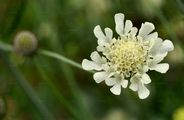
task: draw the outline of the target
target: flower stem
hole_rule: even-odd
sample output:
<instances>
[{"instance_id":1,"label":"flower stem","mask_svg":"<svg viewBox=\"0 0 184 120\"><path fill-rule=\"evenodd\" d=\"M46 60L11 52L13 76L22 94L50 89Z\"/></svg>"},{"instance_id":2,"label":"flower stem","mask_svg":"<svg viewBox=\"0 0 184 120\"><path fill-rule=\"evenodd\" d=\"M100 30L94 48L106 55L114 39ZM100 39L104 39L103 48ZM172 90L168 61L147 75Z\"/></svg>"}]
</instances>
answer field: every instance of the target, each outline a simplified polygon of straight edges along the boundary
<instances>
[{"instance_id":1,"label":"flower stem","mask_svg":"<svg viewBox=\"0 0 184 120\"><path fill-rule=\"evenodd\" d=\"M0 50L0 54L7 66L7 67L10 71L17 81L17 82L22 88L25 92L28 97L38 110L41 114L44 119L45 120L54 120L54 118L51 114L51 113L47 108L42 102L34 90L29 84L21 73L16 67L13 63L8 57L8 56L5 55L4 51Z\"/></svg>"},{"instance_id":2,"label":"flower stem","mask_svg":"<svg viewBox=\"0 0 184 120\"><path fill-rule=\"evenodd\" d=\"M80 64L62 55L57 53L42 49L41 49L37 51L38 53L39 54L47 56L53 58L60 60L63 62L64 62L80 69L84 70ZM2 42L1 40L0 42L0 49L6 51L13 51L13 46L10 45ZM93 71L86 71L93 74L95 72Z\"/></svg>"},{"instance_id":3,"label":"flower stem","mask_svg":"<svg viewBox=\"0 0 184 120\"><path fill-rule=\"evenodd\" d=\"M11 45L4 43L0 40L0 49L6 51L12 51L13 49L13 47Z\"/></svg>"},{"instance_id":4,"label":"flower stem","mask_svg":"<svg viewBox=\"0 0 184 120\"><path fill-rule=\"evenodd\" d=\"M52 52L45 50L41 49L37 52L40 54L48 56L54 58L58 59L64 62L76 67L80 69L83 69L81 65L80 64L76 62L61 55L57 53Z\"/></svg>"},{"instance_id":5,"label":"flower stem","mask_svg":"<svg viewBox=\"0 0 184 120\"><path fill-rule=\"evenodd\" d=\"M38 53L46 56L61 60L62 61L76 67L80 69L83 69L81 65L78 63L72 60L61 55L60 54L45 50L41 49L37 51L39 52ZM13 49L13 47L11 45L4 43L0 41L0 49L1 49L5 51L12 51Z\"/></svg>"},{"instance_id":6,"label":"flower stem","mask_svg":"<svg viewBox=\"0 0 184 120\"><path fill-rule=\"evenodd\" d=\"M183 13L184 13L184 2L183 4L181 0L177 0L175 1L179 4L178 5Z\"/></svg>"}]
</instances>

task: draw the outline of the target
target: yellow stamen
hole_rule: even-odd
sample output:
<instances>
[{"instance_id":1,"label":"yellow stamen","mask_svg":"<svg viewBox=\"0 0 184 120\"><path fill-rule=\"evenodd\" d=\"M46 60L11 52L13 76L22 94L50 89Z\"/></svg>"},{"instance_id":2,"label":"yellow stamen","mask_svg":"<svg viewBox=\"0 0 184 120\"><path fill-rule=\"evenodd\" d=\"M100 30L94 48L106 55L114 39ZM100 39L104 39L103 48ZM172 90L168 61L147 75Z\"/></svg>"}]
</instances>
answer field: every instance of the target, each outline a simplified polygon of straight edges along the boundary
<instances>
[{"instance_id":1,"label":"yellow stamen","mask_svg":"<svg viewBox=\"0 0 184 120\"><path fill-rule=\"evenodd\" d=\"M147 56L147 51L145 47L144 42L138 40L134 37L124 37L126 38L121 38L117 40L116 41L116 42L112 44L108 47L108 52L109 50L107 57L109 61L109 64L114 65L116 70L117 71L121 73L126 77L129 77L134 74L138 72L140 69L145 63Z\"/></svg>"}]
</instances>

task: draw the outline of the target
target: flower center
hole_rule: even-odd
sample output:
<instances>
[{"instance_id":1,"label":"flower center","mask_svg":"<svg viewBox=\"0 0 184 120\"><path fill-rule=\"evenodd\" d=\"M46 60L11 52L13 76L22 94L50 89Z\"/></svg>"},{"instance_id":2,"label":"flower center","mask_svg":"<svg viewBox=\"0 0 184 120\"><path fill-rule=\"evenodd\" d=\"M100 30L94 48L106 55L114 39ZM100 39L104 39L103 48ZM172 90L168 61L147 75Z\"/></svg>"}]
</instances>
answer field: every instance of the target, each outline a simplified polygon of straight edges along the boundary
<instances>
[{"instance_id":1,"label":"flower center","mask_svg":"<svg viewBox=\"0 0 184 120\"><path fill-rule=\"evenodd\" d=\"M123 74L124 77L129 77L138 72L146 62L147 54L147 50L145 47L145 43L139 40L138 40L134 37L125 37L123 38L117 39L116 42L115 42L109 46L109 51L107 57L109 61L109 65L110 64L114 66L115 66L115 70Z\"/></svg>"}]
</instances>

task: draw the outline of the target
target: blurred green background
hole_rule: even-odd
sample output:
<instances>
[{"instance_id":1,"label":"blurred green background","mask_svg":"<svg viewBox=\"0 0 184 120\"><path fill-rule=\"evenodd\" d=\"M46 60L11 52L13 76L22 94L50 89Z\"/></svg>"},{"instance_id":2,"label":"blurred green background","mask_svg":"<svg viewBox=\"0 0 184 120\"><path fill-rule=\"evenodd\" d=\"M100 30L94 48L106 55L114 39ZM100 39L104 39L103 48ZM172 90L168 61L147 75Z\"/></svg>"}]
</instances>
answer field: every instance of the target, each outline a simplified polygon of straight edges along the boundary
<instances>
[{"instance_id":1,"label":"blurred green background","mask_svg":"<svg viewBox=\"0 0 184 120\"><path fill-rule=\"evenodd\" d=\"M148 73L152 79L152 83L148 85L151 92L150 96L144 100L140 100L135 92L125 88L120 96L116 96L112 94L104 83L96 84L91 73L87 72L64 63L61 61L38 54L30 57L23 57L11 52L1 50L0 65L0 119L5 120L95 120L184 120L184 30L184 1L180 0L0 0L0 41L12 45L15 36L19 31L28 30L35 34L39 43L39 48L49 50L63 55L79 63L85 58L89 58L90 53L96 49L97 41L93 34L93 28L99 24L104 28L107 26L114 30L115 26L114 21L114 14L121 12L125 14L126 18L132 20L134 26L140 28L141 24L146 21L152 22L155 25L160 37L164 39L170 39L174 44L175 50L169 54L164 61L170 63L170 69L166 74L162 74L152 71ZM35 92L34 93L40 101L44 109L39 109L39 105L35 104L34 100L34 96L27 94L25 86L20 84L21 82L17 80L16 74L22 77Z\"/></svg>"}]
</instances>

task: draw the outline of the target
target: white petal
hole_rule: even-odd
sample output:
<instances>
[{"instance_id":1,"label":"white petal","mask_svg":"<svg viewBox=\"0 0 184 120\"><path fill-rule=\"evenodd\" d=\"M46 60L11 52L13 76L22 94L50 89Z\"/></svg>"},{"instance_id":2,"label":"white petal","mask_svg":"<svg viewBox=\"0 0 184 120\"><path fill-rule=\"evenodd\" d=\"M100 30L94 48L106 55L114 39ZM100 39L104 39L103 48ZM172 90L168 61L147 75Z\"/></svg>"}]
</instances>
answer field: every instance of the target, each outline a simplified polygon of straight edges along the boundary
<instances>
[{"instance_id":1,"label":"white petal","mask_svg":"<svg viewBox=\"0 0 184 120\"><path fill-rule=\"evenodd\" d=\"M132 27L131 31L130 32L131 35L135 36L137 34L138 30L136 27Z\"/></svg>"},{"instance_id":2,"label":"white petal","mask_svg":"<svg viewBox=\"0 0 184 120\"><path fill-rule=\"evenodd\" d=\"M104 39L98 39L97 42L99 46L104 46L106 44L106 40Z\"/></svg>"},{"instance_id":3,"label":"white petal","mask_svg":"<svg viewBox=\"0 0 184 120\"><path fill-rule=\"evenodd\" d=\"M142 72L145 73L149 70L149 66L148 65L144 65L142 69Z\"/></svg>"},{"instance_id":4,"label":"white petal","mask_svg":"<svg viewBox=\"0 0 184 120\"><path fill-rule=\"evenodd\" d=\"M125 88L128 86L128 80L123 80L121 81L121 85L124 89Z\"/></svg>"},{"instance_id":5,"label":"white petal","mask_svg":"<svg viewBox=\"0 0 184 120\"><path fill-rule=\"evenodd\" d=\"M153 40L157 39L158 35L158 34L159 33L156 32L152 33L146 36L145 39L146 40L148 40L153 39Z\"/></svg>"},{"instance_id":6,"label":"white petal","mask_svg":"<svg viewBox=\"0 0 184 120\"><path fill-rule=\"evenodd\" d=\"M142 76L142 80L141 78L142 83L147 84L149 84L151 81L150 76L149 78L148 74L144 73Z\"/></svg>"},{"instance_id":7,"label":"white petal","mask_svg":"<svg viewBox=\"0 0 184 120\"><path fill-rule=\"evenodd\" d=\"M117 78L107 78L105 81L105 83L109 86L111 86L115 84L117 80Z\"/></svg>"},{"instance_id":8,"label":"white petal","mask_svg":"<svg viewBox=\"0 0 184 120\"><path fill-rule=\"evenodd\" d=\"M138 82L137 82L133 79L129 80L131 81L131 83L129 87L131 90L136 91L138 90Z\"/></svg>"},{"instance_id":9,"label":"white petal","mask_svg":"<svg viewBox=\"0 0 184 120\"><path fill-rule=\"evenodd\" d=\"M123 35L124 25L124 14L120 13L116 14L115 15L115 20L116 28L115 28L117 33L120 35Z\"/></svg>"},{"instance_id":10,"label":"white petal","mask_svg":"<svg viewBox=\"0 0 184 120\"><path fill-rule=\"evenodd\" d=\"M174 48L174 47L173 43L169 40L165 40L165 42L164 40L161 46L160 45L159 53L165 53L173 50Z\"/></svg>"},{"instance_id":11,"label":"white petal","mask_svg":"<svg viewBox=\"0 0 184 120\"><path fill-rule=\"evenodd\" d=\"M98 83L99 83L108 78L108 73L103 71L101 72L96 72L93 76L93 77L97 84Z\"/></svg>"},{"instance_id":12,"label":"white petal","mask_svg":"<svg viewBox=\"0 0 184 120\"><path fill-rule=\"evenodd\" d=\"M108 41L109 43L111 39L112 41L113 34L112 30L109 28L105 28L105 32L107 39L108 37Z\"/></svg>"},{"instance_id":13,"label":"white petal","mask_svg":"<svg viewBox=\"0 0 184 120\"><path fill-rule=\"evenodd\" d=\"M129 33L132 28L133 24L132 23L130 20L126 20L125 25L124 32L125 34Z\"/></svg>"},{"instance_id":14,"label":"white petal","mask_svg":"<svg viewBox=\"0 0 184 120\"><path fill-rule=\"evenodd\" d=\"M82 61L82 65L83 69L88 70L101 70L102 68L100 65L92 61L85 59Z\"/></svg>"},{"instance_id":15,"label":"white petal","mask_svg":"<svg viewBox=\"0 0 184 120\"><path fill-rule=\"evenodd\" d=\"M97 38L98 38L98 42L97 40L98 44L98 45L102 46L106 43L105 38L106 40L106 37L102 31L100 26L98 24L94 29L94 33Z\"/></svg>"},{"instance_id":16,"label":"white petal","mask_svg":"<svg viewBox=\"0 0 184 120\"><path fill-rule=\"evenodd\" d=\"M99 52L93 51L95 52L92 52L90 56L92 60L96 62L97 63L102 63L103 62L101 56L97 53Z\"/></svg>"},{"instance_id":17,"label":"white petal","mask_svg":"<svg viewBox=\"0 0 184 120\"><path fill-rule=\"evenodd\" d=\"M101 52L105 50L105 47L103 46L97 46L96 50L97 48L97 51Z\"/></svg>"},{"instance_id":18,"label":"white petal","mask_svg":"<svg viewBox=\"0 0 184 120\"><path fill-rule=\"evenodd\" d=\"M155 39L151 39L151 41L153 44L153 45L150 52L152 53L150 54L154 54L152 55L156 54L161 45L163 40L160 38L156 38L158 39L153 40Z\"/></svg>"},{"instance_id":19,"label":"white petal","mask_svg":"<svg viewBox=\"0 0 184 120\"><path fill-rule=\"evenodd\" d=\"M140 99L144 99L148 97L150 93L150 91L143 85L145 84L140 83L138 89L138 95Z\"/></svg>"},{"instance_id":20,"label":"white petal","mask_svg":"<svg viewBox=\"0 0 184 120\"><path fill-rule=\"evenodd\" d=\"M121 91L121 87L120 84L115 84L110 90L113 94L118 95L120 95Z\"/></svg>"},{"instance_id":21,"label":"white petal","mask_svg":"<svg viewBox=\"0 0 184 120\"><path fill-rule=\"evenodd\" d=\"M145 37L155 29L154 25L152 23L146 22L144 23L143 23L139 31L138 36L141 36L143 39Z\"/></svg>"},{"instance_id":22,"label":"white petal","mask_svg":"<svg viewBox=\"0 0 184 120\"><path fill-rule=\"evenodd\" d=\"M105 39L106 38L104 34L101 29L100 25L97 25L94 29L94 33L97 38L100 39Z\"/></svg>"},{"instance_id":23,"label":"white petal","mask_svg":"<svg viewBox=\"0 0 184 120\"><path fill-rule=\"evenodd\" d=\"M162 64L158 64L154 66L151 68L150 69L150 70L154 70L159 72L162 73L166 73L167 72L169 68L169 64L165 63L160 63Z\"/></svg>"},{"instance_id":24,"label":"white petal","mask_svg":"<svg viewBox=\"0 0 184 120\"><path fill-rule=\"evenodd\" d=\"M164 58L165 56L166 58L167 53L163 54L156 54L156 55L152 57L154 58L150 61L149 66L151 67L157 64L163 60Z\"/></svg>"}]
</instances>

